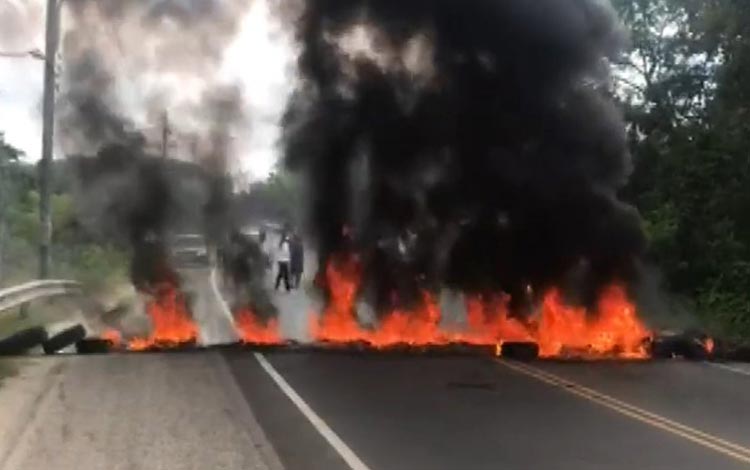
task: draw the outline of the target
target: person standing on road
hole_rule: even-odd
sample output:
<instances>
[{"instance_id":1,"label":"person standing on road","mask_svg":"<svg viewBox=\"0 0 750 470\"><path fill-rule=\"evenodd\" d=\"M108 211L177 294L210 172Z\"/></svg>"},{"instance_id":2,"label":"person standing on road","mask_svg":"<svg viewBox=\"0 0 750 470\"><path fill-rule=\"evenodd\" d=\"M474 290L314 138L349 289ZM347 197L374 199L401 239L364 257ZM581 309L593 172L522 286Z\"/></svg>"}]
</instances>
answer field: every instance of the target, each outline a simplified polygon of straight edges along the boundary
<instances>
[{"instance_id":1,"label":"person standing on road","mask_svg":"<svg viewBox=\"0 0 750 470\"><path fill-rule=\"evenodd\" d=\"M298 289L301 283L301 280L304 269L304 248L301 237L295 233L291 239L291 259L290 263L292 286L294 289Z\"/></svg>"},{"instance_id":2,"label":"person standing on road","mask_svg":"<svg viewBox=\"0 0 750 470\"><path fill-rule=\"evenodd\" d=\"M284 280L285 287L287 292L291 291L290 278L291 245L289 238L286 234L283 234L280 241L276 256L278 267L278 272L275 283L275 290L278 290L281 280Z\"/></svg>"}]
</instances>

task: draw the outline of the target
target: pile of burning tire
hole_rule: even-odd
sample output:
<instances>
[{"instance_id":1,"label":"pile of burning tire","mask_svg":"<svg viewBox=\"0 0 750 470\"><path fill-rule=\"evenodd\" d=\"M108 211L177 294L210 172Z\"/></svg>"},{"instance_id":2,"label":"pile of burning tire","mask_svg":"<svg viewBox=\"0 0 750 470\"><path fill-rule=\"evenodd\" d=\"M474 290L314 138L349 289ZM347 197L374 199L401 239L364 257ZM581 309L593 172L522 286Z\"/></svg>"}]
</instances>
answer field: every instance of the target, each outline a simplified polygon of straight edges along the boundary
<instances>
[{"instance_id":1,"label":"pile of burning tire","mask_svg":"<svg viewBox=\"0 0 750 470\"><path fill-rule=\"evenodd\" d=\"M288 341L277 344L263 344L241 343L227 345L220 347L227 350L268 352L272 351L367 355L477 356L490 357L502 357L508 359L527 361L540 359L539 346L532 342L507 342L493 346L458 343L447 345L418 346L406 344L398 344L383 348L376 348L364 342L338 343L321 342L309 344ZM22 330L0 341L0 356L14 356L40 352L49 355L61 353L73 353L85 355L96 354L123 353L129 351L114 339L90 336L83 325L78 324L52 335L43 327L35 327ZM665 332L649 340L649 360L679 359L702 361L706 360L725 361L750 361L750 347L744 347L711 338L702 332ZM175 352L194 351L202 349L194 342L189 343L156 345L140 352ZM590 360L584 352L579 351L554 358L554 360Z\"/></svg>"}]
</instances>

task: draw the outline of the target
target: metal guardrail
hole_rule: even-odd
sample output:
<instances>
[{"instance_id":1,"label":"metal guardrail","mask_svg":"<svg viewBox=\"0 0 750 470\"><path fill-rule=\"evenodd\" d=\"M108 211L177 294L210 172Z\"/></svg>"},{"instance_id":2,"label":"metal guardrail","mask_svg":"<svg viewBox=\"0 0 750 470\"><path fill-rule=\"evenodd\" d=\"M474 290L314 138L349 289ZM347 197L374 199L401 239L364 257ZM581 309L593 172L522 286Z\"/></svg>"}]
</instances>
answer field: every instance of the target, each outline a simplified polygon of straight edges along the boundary
<instances>
[{"instance_id":1,"label":"metal guardrail","mask_svg":"<svg viewBox=\"0 0 750 470\"><path fill-rule=\"evenodd\" d=\"M16 307L19 307L29 302L43 298L65 295L72 295L80 293L82 287L80 283L74 281L62 280L37 280L21 285L5 289L0 289L0 314Z\"/></svg>"}]
</instances>

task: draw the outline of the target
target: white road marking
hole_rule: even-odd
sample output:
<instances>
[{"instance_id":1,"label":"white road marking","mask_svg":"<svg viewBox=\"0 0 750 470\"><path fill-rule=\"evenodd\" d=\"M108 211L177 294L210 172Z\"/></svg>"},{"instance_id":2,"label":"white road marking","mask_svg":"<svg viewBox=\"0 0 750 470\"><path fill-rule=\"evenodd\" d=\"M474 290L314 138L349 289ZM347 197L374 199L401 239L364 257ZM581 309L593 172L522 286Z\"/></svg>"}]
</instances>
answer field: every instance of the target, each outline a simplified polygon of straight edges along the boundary
<instances>
[{"instance_id":1,"label":"white road marking","mask_svg":"<svg viewBox=\"0 0 750 470\"><path fill-rule=\"evenodd\" d=\"M230 309L224 297L219 290L216 278L217 272L214 266L211 268L210 281L211 287L214 293L218 299L220 305L222 309L222 313L233 321L233 317Z\"/></svg>"},{"instance_id":2,"label":"white road marking","mask_svg":"<svg viewBox=\"0 0 750 470\"><path fill-rule=\"evenodd\" d=\"M198 286L196 302L193 306L193 317L199 328L199 344L203 346L211 346L238 342L237 331L232 314L218 288L215 269L211 268L207 280L204 273L194 274L194 281Z\"/></svg>"},{"instance_id":3,"label":"white road marking","mask_svg":"<svg viewBox=\"0 0 750 470\"><path fill-rule=\"evenodd\" d=\"M263 457L264 462L269 470L285 470L277 453L257 419L249 403L244 397L236 378L230 370L226 360L219 353L212 353L210 358L214 363L213 370L222 384L228 400L233 405L232 410L240 417L257 449Z\"/></svg>"},{"instance_id":4,"label":"white road marking","mask_svg":"<svg viewBox=\"0 0 750 470\"><path fill-rule=\"evenodd\" d=\"M713 367L719 368L728 371L741 375L750 376L750 369L743 369L720 363L709 362L708 364Z\"/></svg>"},{"instance_id":5,"label":"white road marking","mask_svg":"<svg viewBox=\"0 0 750 470\"><path fill-rule=\"evenodd\" d=\"M327 424L301 397L275 369L261 353L255 353L255 357L263 368L285 394L316 429L336 451L348 465L351 470L369 470L369 467L364 463L358 457L346 444Z\"/></svg>"}]
</instances>

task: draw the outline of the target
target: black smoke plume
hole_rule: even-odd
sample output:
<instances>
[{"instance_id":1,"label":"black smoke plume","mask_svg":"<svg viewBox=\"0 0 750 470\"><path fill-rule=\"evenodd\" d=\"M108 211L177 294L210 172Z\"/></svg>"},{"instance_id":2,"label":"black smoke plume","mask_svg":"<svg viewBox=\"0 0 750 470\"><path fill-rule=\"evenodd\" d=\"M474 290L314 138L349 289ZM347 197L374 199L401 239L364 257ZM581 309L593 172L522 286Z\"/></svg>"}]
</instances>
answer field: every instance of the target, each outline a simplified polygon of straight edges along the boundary
<instances>
[{"instance_id":1,"label":"black smoke plume","mask_svg":"<svg viewBox=\"0 0 750 470\"><path fill-rule=\"evenodd\" d=\"M243 0L66 0L66 22L61 43L62 64L61 89L57 110L59 145L67 155L79 156L72 161L78 177L78 210L86 226L103 237L123 241L133 248L132 275L134 284L140 288L175 277L168 266L165 242L169 231L204 232L212 239L221 238L226 231L231 185L228 175L234 133L245 131L246 117L243 111L243 90L237 85L223 82L218 75L224 51L236 34L249 3ZM195 91L186 94L184 84L191 84Z\"/></svg>"},{"instance_id":2,"label":"black smoke plume","mask_svg":"<svg viewBox=\"0 0 750 470\"><path fill-rule=\"evenodd\" d=\"M294 22L301 51L299 59L301 82L285 116L285 164L306 176L310 186L311 222L323 259L355 244L357 252L364 253L366 282L376 289L381 305L406 286L447 287L473 292L506 291L519 300L529 284L538 292L559 284L588 302L607 282L632 282L645 242L637 212L619 201L616 194L627 179L631 164L621 117L609 93L609 61L623 45L623 33L610 5L604 0L309 0Z\"/></svg>"}]
</instances>

